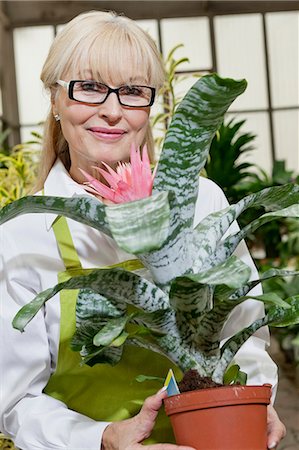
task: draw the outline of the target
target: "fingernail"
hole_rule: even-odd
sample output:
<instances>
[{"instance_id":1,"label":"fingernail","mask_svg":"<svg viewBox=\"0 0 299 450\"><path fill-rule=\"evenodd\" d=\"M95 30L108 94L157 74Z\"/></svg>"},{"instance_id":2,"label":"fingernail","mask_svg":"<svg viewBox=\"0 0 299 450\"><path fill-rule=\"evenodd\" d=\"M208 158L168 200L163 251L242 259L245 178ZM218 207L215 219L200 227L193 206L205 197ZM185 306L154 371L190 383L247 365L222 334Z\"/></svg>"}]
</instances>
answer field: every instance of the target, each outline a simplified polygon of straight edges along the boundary
<instances>
[{"instance_id":1,"label":"fingernail","mask_svg":"<svg viewBox=\"0 0 299 450\"><path fill-rule=\"evenodd\" d=\"M167 390L167 386L163 386L157 393L158 394L165 392Z\"/></svg>"},{"instance_id":2,"label":"fingernail","mask_svg":"<svg viewBox=\"0 0 299 450\"><path fill-rule=\"evenodd\" d=\"M277 443L276 442L272 442L268 447L268 449L274 449L277 445Z\"/></svg>"}]
</instances>

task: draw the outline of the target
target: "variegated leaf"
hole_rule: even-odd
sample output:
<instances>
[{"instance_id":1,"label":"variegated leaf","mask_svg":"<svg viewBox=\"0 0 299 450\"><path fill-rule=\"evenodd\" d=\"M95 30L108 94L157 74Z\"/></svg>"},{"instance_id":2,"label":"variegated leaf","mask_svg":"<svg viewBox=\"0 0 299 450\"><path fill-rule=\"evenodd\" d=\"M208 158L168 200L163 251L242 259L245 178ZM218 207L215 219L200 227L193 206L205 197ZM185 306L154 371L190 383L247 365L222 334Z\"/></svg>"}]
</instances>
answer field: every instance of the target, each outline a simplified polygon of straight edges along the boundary
<instances>
[{"instance_id":1,"label":"variegated leaf","mask_svg":"<svg viewBox=\"0 0 299 450\"><path fill-rule=\"evenodd\" d=\"M299 204L295 204L286 208L276 211L265 214L256 219L237 233L226 238L218 247L216 251L213 256L214 256L213 260L219 263L227 258L236 248L240 241L250 234L254 232L258 228L264 224L282 217L286 218L290 217L295 218L299 218Z\"/></svg>"},{"instance_id":2,"label":"variegated leaf","mask_svg":"<svg viewBox=\"0 0 299 450\"><path fill-rule=\"evenodd\" d=\"M247 339L263 326L268 325L268 318L264 316L264 318L256 320L255 322L235 335L225 343L221 349L221 357L217 363L212 375L212 379L216 382L222 383L224 374L228 366L231 362L238 351Z\"/></svg>"},{"instance_id":3,"label":"variegated leaf","mask_svg":"<svg viewBox=\"0 0 299 450\"><path fill-rule=\"evenodd\" d=\"M111 233L106 219L105 206L96 199L90 196L72 197L72 198L48 196L27 196L13 202L6 206L0 210L0 224L4 223L19 215L33 213L52 213L65 216L101 231L111 237Z\"/></svg>"},{"instance_id":4,"label":"variegated leaf","mask_svg":"<svg viewBox=\"0 0 299 450\"><path fill-rule=\"evenodd\" d=\"M250 207L264 207L269 210L277 210L294 205L298 205L299 201L299 186L294 184L288 184L283 186L273 187L265 189L257 193L251 194L241 200L236 204L229 207L219 212L211 214L201 221L194 231L193 238L194 245L197 250L197 256L194 266L194 271L198 272L203 269L207 269L225 260L233 252L234 248L228 240L221 243L221 240L234 220L244 211ZM294 215L294 210L290 209L289 214Z\"/></svg>"},{"instance_id":5,"label":"variegated leaf","mask_svg":"<svg viewBox=\"0 0 299 450\"><path fill-rule=\"evenodd\" d=\"M170 211L167 192L161 192L140 200L132 202L115 205L107 206L106 211L107 218L112 235L119 247L129 253L134 254L144 253L153 250L159 249L167 238L169 233L170 215Z\"/></svg>"},{"instance_id":6,"label":"variegated leaf","mask_svg":"<svg viewBox=\"0 0 299 450\"><path fill-rule=\"evenodd\" d=\"M221 357L214 372L212 377L215 381L223 379L223 375L228 365L232 360L239 349L247 339L263 326L268 325L278 327L287 326L299 323L299 295L283 300L281 299L282 304L287 304L289 307L275 306L271 306L265 317L257 320L252 324L235 335L227 341L225 343L221 349Z\"/></svg>"},{"instance_id":7,"label":"variegated leaf","mask_svg":"<svg viewBox=\"0 0 299 450\"><path fill-rule=\"evenodd\" d=\"M180 104L171 123L165 139L154 183L154 191L169 191L175 194L176 201L171 204L171 213L170 234L162 249L142 256L142 261L146 267L150 267L155 281L159 285L166 288L169 281L180 275L190 272L193 264L194 255L190 244L192 237L193 216L198 189L198 178L200 169L204 166L212 139L223 120L224 114L234 99L244 91L247 84L245 80L237 81L229 79L222 79L215 74L205 76L196 82Z\"/></svg>"},{"instance_id":8,"label":"variegated leaf","mask_svg":"<svg viewBox=\"0 0 299 450\"><path fill-rule=\"evenodd\" d=\"M124 301L137 307L149 312L161 309L167 309L169 305L168 298L164 292L156 286L148 281L131 272L128 272L122 269L97 269L86 275L74 277L65 282L57 284L56 286L41 293L31 302L25 305L16 315L13 322L13 326L22 331L27 324L36 314L45 303L47 301L63 289L90 289L108 298L118 301ZM101 303L98 308L102 308Z\"/></svg>"},{"instance_id":9,"label":"variegated leaf","mask_svg":"<svg viewBox=\"0 0 299 450\"><path fill-rule=\"evenodd\" d=\"M118 338L123 332L127 324L133 316L133 313L128 316L124 316L116 318L109 319L107 322L98 332L93 338L93 344L98 347L103 346L108 346L112 344L114 340Z\"/></svg>"}]
</instances>

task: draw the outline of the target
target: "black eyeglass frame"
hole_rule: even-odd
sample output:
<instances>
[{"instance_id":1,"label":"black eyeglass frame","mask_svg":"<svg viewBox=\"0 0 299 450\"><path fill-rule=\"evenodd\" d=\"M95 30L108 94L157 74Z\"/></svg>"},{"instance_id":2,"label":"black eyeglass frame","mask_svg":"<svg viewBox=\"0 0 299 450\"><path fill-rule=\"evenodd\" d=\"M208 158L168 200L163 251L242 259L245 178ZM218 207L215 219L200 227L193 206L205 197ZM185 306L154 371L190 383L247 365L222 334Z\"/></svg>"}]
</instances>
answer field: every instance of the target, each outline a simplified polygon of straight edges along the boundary
<instances>
[{"instance_id":1,"label":"black eyeglass frame","mask_svg":"<svg viewBox=\"0 0 299 450\"><path fill-rule=\"evenodd\" d=\"M103 101L99 102L87 102L80 100L75 99L73 95L74 87L75 83L79 82L90 81L94 80L72 80L68 82L61 80L57 80L57 84L58 84L67 89L68 95L69 98L77 102L95 105L103 104L111 93L116 93L120 105L132 108L142 108L149 107L153 105L155 99L156 89L152 87L144 85L132 85L138 87L145 87L151 90L151 97L150 102L146 105L142 106L136 105L128 105L123 103L120 98L119 94L119 90L125 86L125 84L117 88L113 88L103 83L98 83L108 88L107 94Z\"/></svg>"}]
</instances>

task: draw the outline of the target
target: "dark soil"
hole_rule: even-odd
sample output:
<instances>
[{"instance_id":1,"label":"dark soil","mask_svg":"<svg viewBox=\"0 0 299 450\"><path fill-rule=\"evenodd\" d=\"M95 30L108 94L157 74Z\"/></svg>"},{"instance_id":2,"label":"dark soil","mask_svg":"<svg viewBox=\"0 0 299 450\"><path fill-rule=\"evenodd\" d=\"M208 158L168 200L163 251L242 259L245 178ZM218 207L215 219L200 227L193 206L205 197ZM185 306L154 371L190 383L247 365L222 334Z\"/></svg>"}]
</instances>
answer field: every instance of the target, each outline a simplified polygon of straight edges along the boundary
<instances>
[{"instance_id":1,"label":"dark soil","mask_svg":"<svg viewBox=\"0 0 299 450\"><path fill-rule=\"evenodd\" d=\"M191 369L185 373L183 378L178 384L178 385L180 392L192 391L193 390L203 389L217 387L222 386L222 384L217 383L213 381L210 377L204 377L200 376L196 370L192 369Z\"/></svg>"}]
</instances>

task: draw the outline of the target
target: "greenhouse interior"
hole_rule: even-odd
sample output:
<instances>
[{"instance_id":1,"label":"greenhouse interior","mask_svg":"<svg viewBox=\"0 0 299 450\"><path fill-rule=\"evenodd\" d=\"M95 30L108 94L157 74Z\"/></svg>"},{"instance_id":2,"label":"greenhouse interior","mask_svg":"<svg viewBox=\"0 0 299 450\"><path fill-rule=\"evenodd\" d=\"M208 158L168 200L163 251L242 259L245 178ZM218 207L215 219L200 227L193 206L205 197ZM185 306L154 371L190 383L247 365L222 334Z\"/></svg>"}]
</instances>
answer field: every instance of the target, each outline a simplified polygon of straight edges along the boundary
<instances>
[{"instance_id":1,"label":"greenhouse interior","mask_svg":"<svg viewBox=\"0 0 299 450\"><path fill-rule=\"evenodd\" d=\"M115 11L132 19L154 39L165 64L166 79L150 112L157 159L163 145L164 136L176 109L186 93L202 75L216 73L224 78L247 79L247 90L230 106L222 124L212 141L210 155L202 172L203 176L210 178L220 186L231 204L238 202L242 196L254 193L262 189L289 183L299 184L299 1L171 1L79 1L19 1L9 0L0 2L0 202L1 208L30 193L35 180L43 138L43 124L49 112L49 94L43 87L40 77L42 67L54 38L73 17L88 11ZM299 450L299 323L289 326L271 329L271 343L269 351L279 370L279 384L275 403L277 411L287 430L286 437L279 443L278 450ZM299 271L299 218L290 217L266 224L253 236L247 236L247 244L260 274L272 268ZM291 296L299 295L299 276L265 282L264 289ZM14 443L1 433L0 450L15 449Z\"/></svg>"}]
</instances>

